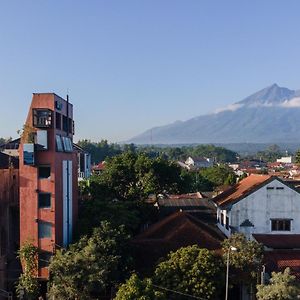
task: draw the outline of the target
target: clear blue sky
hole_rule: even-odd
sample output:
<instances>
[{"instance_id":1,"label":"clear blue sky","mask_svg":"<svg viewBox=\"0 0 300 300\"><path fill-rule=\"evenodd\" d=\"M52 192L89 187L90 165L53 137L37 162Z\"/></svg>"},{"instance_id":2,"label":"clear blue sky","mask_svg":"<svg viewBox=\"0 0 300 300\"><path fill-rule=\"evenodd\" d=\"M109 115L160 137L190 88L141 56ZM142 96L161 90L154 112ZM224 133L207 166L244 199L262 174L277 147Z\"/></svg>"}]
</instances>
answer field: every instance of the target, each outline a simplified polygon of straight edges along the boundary
<instances>
[{"instance_id":1,"label":"clear blue sky","mask_svg":"<svg viewBox=\"0 0 300 300\"><path fill-rule=\"evenodd\" d=\"M151 127L165 124L178 120L183 120L213 111L218 108L239 100L258 90L274 83L294 89L300 89L300 0L234 0L180 0L80 0L42 0L30 1L0 0L0 137L16 136L16 132L24 123L33 92L55 92L64 97L68 91L75 107L76 129L76 139L85 137L94 140L105 138L111 141L125 140Z\"/></svg>"}]
</instances>

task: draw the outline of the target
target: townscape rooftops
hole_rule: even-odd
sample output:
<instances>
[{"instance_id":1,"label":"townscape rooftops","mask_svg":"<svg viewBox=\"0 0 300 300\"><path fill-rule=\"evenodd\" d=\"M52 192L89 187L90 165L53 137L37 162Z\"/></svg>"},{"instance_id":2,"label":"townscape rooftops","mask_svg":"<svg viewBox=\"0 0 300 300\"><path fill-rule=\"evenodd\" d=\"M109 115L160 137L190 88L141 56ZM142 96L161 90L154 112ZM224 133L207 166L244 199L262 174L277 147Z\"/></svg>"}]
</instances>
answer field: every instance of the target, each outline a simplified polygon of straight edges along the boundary
<instances>
[{"instance_id":1,"label":"townscape rooftops","mask_svg":"<svg viewBox=\"0 0 300 300\"><path fill-rule=\"evenodd\" d=\"M251 175L245 178L238 183L233 186L225 191L214 198L213 197L213 201L218 205L221 206L231 204L236 202L240 200L256 190L267 183L271 181L275 178L269 175L265 175L251 174Z\"/></svg>"}]
</instances>

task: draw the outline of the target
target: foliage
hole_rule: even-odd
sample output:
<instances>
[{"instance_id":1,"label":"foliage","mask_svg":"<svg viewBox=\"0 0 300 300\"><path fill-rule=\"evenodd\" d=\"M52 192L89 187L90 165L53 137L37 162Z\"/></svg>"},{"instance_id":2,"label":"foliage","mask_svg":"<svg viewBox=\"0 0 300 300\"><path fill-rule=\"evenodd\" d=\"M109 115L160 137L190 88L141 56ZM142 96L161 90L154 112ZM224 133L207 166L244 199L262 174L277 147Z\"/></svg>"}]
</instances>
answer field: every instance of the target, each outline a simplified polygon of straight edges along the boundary
<instances>
[{"instance_id":1,"label":"foliage","mask_svg":"<svg viewBox=\"0 0 300 300\"><path fill-rule=\"evenodd\" d=\"M170 193L175 193L180 192L183 188L184 182L181 176L181 168L173 163L160 157L153 159L151 159L144 154L139 154L132 152L125 152L108 160L104 171L95 179L91 179L91 193L93 197L98 197L101 195L107 198L116 198L120 200L132 200L137 201L144 200L149 194Z\"/></svg>"},{"instance_id":2,"label":"foliage","mask_svg":"<svg viewBox=\"0 0 300 300\"><path fill-rule=\"evenodd\" d=\"M112 226L117 226L124 225L127 232L133 235L137 233L142 223L151 223L157 220L157 209L152 205L144 204L140 202L130 201L104 201L95 197L94 199L85 200L82 204L79 213L78 222L76 228L76 236L79 237L83 235L91 235L93 228L97 227L105 220L109 220Z\"/></svg>"},{"instance_id":3,"label":"foliage","mask_svg":"<svg viewBox=\"0 0 300 300\"><path fill-rule=\"evenodd\" d=\"M223 272L221 259L208 250L200 248L196 245L181 248L175 252L171 252L168 256L166 260L160 263L155 270L154 281L160 286L198 297L201 297L207 299L213 299L221 288L223 281L222 274ZM181 299L179 295L176 299Z\"/></svg>"},{"instance_id":4,"label":"foliage","mask_svg":"<svg viewBox=\"0 0 300 300\"><path fill-rule=\"evenodd\" d=\"M35 133L35 129L31 126L27 124L24 124L23 127L21 135L21 138L24 143L34 143Z\"/></svg>"},{"instance_id":5,"label":"foliage","mask_svg":"<svg viewBox=\"0 0 300 300\"><path fill-rule=\"evenodd\" d=\"M115 300L165 300L166 298L164 294L164 293L157 291L154 287L151 279L146 279L142 280L135 274L134 274L125 282L127 283L122 284L119 289L115 298Z\"/></svg>"},{"instance_id":6,"label":"foliage","mask_svg":"<svg viewBox=\"0 0 300 300\"><path fill-rule=\"evenodd\" d=\"M112 157L121 153L121 148L119 145L115 144L108 144L108 140L102 140L99 142L93 142L89 140L85 139L86 140L79 140L78 145L91 154L92 159L92 163L98 163L110 157Z\"/></svg>"},{"instance_id":7,"label":"foliage","mask_svg":"<svg viewBox=\"0 0 300 300\"><path fill-rule=\"evenodd\" d=\"M212 183L213 187L215 187L223 185L232 185L236 183L236 176L234 173L233 169L226 165L222 164L220 166L216 165L212 167L204 169L200 171L200 175L204 177L207 180Z\"/></svg>"},{"instance_id":8,"label":"foliage","mask_svg":"<svg viewBox=\"0 0 300 300\"><path fill-rule=\"evenodd\" d=\"M223 256L225 263L226 263L228 251L230 252L230 266L231 270L230 273L233 277L230 281L237 282L241 282L248 283L252 282L255 278L255 276L260 267L262 263L263 255L263 246L255 241L248 241L244 235L240 233L231 235L228 239L224 240L222 244ZM237 248L237 251L230 251L230 247L234 247Z\"/></svg>"},{"instance_id":9,"label":"foliage","mask_svg":"<svg viewBox=\"0 0 300 300\"><path fill-rule=\"evenodd\" d=\"M100 227L94 229L93 233L89 239L87 236L82 237L78 242L70 246L69 250L61 250L56 253L49 266L50 275L49 288L49 296L58 299L91 299L94 297L98 297L100 293L105 293L106 289L112 284L119 282L127 271L129 260L127 256L127 246L129 237L122 226L113 229L109 222L101 222Z\"/></svg>"},{"instance_id":10,"label":"foliage","mask_svg":"<svg viewBox=\"0 0 300 300\"><path fill-rule=\"evenodd\" d=\"M0 137L0 146L5 144L11 141L12 141L12 137L6 138Z\"/></svg>"},{"instance_id":11,"label":"foliage","mask_svg":"<svg viewBox=\"0 0 300 300\"><path fill-rule=\"evenodd\" d=\"M25 242L21 247L18 252L18 256L22 262L23 272L20 276L17 285L16 289L18 294L20 295L24 292L28 299L35 299L38 295L40 286L37 277L37 272L38 250L31 242Z\"/></svg>"},{"instance_id":12,"label":"foliage","mask_svg":"<svg viewBox=\"0 0 300 300\"><path fill-rule=\"evenodd\" d=\"M257 288L258 290L256 295L258 300L276 300L295 299L299 299L298 295L300 294L300 288L298 283L297 285L295 276L290 274L290 269L286 268L283 272L272 272L272 276L270 280L270 284L266 285L258 285Z\"/></svg>"},{"instance_id":13,"label":"foliage","mask_svg":"<svg viewBox=\"0 0 300 300\"><path fill-rule=\"evenodd\" d=\"M295 156L295 162L298 164L300 164L300 149L296 151Z\"/></svg>"}]
</instances>

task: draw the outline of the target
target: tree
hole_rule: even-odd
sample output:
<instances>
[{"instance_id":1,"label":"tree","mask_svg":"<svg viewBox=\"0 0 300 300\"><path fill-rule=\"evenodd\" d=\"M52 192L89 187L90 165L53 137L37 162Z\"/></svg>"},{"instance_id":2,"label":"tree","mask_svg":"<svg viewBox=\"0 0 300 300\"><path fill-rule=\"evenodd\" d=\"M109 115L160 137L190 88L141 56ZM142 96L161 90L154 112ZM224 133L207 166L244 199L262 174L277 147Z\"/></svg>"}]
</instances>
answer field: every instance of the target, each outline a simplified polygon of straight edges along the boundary
<instances>
[{"instance_id":1,"label":"tree","mask_svg":"<svg viewBox=\"0 0 300 300\"><path fill-rule=\"evenodd\" d=\"M124 230L124 227L112 228L108 222L102 222L100 227L94 229L92 236L89 239L86 235L76 243L70 246L69 250L59 250L50 262L49 269L50 273L49 286L49 296L64 300L67 299L91 299L94 297L98 297L100 293L105 293L106 289L113 284L119 282L127 271L128 262L127 255L127 244L129 237Z\"/></svg>"},{"instance_id":2,"label":"tree","mask_svg":"<svg viewBox=\"0 0 300 300\"><path fill-rule=\"evenodd\" d=\"M212 183L214 187L220 186L225 184L227 185L236 183L236 176L234 173L233 169L229 167L226 165L218 165L220 166L215 165L215 166L201 170L200 173L202 176Z\"/></svg>"},{"instance_id":3,"label":"tree","mask_svg":"<svg viewBox=\"0 0 300 300\"><path fill-rule=\"evenodd\" d=\"M222 246L224 262L226 263L227 258L227 254L231 246L237 248L237 251L230 251L230 266L231 270L230 273L232 276L231 282L251 284L255 277L258 270L261 265L263 257L263 245L258 243L255 241L248 241L244 235L240 233L231 235L228 239L226 239L222 242Z\"/></svg>"},{"instance_id":4,"label":"tree","mask_svg":"<svg viewBox=\"0 0 300 300\"><path fill-rule=\"evenodd\" d=\"M135 274L133 274L126 282L119 287L115 300L164 300L168 299L165 296L163 292L161 292L154 288L153 284L151 279L146 279L142 280Z\"/></svg>"},{"instance_id":5,"label":"tree","mask_svg":"<svg viewBox=\"0 0 300 300\"><path fill-rule=\"evenodd\" d=\"M31 242L27 242L23 244L18 252L18 255L21 261L23 268L23 273L20 275L16 290L19 295L23 294L29 299L35 299L38 295L40 287L37 277L37 272L38 250Z\"/></svg>"},{"instance_id":6,"label":"tree","mask_svg":"<svg viewBox=\"0 0 300 300\"><path fill-rule=\"evenodd\" d=\"M295 156L295 162L298 164L300 164L300 149L296 151Z\"/></svg>"},{"instance_id":7,"label":"tree","mask_svg":"<svg viewBox=\"0 0 300 300\"><path fill-rule=\"evenodd\" d=\"M299 284L296 283L295 276L291 275L289 268L285 268L284 272L272 272L272 276L268 285L257 285L257 300L272 300L299 299L298 295L300 294Z\"/></svg>"},{"instance_id":8,"label":"tree","mask_svg":"<svg viewBox=\"0 0 300 300\"><path fill-rule=\"evenodd\" d=\"M200 247L196 245L181 248L175 252L171 252L165 261L161 262L157 267L155 271L154 280L159 286L180 292L207 299L214 299L214 298L222 288L223 280L223 265L221 259L208 250L199 248ZM175 299L185 299L187 298L182 298L178 295Z\"/></svg>"}]
</instances>

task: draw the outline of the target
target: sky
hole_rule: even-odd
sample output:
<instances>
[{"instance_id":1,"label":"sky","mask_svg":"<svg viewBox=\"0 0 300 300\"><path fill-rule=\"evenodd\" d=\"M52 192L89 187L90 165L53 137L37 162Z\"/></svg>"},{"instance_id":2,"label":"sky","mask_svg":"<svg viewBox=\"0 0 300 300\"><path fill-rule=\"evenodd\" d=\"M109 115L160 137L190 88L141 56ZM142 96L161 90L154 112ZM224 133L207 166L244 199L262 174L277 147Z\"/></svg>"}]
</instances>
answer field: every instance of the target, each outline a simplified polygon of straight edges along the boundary
<instances>
[{"instance_id":1,"label":"sky","mask_svg":"<svg viewBox=\"0 0 300 300\"><path fill-rule=\"evenodd\" d=\"M95 141L107 139L111 142L124 141L150 128L206 114L240 100L257 91L274 83L293 89L300 89L300 17L300 1L296 0L179 0L42 0L0 0L0 137L17 137L17 130L23 128L33 92L54 92L63 97L68 93L74 106L76 130L75 140L86 138Z\"/></svg>"}]
</instances>

